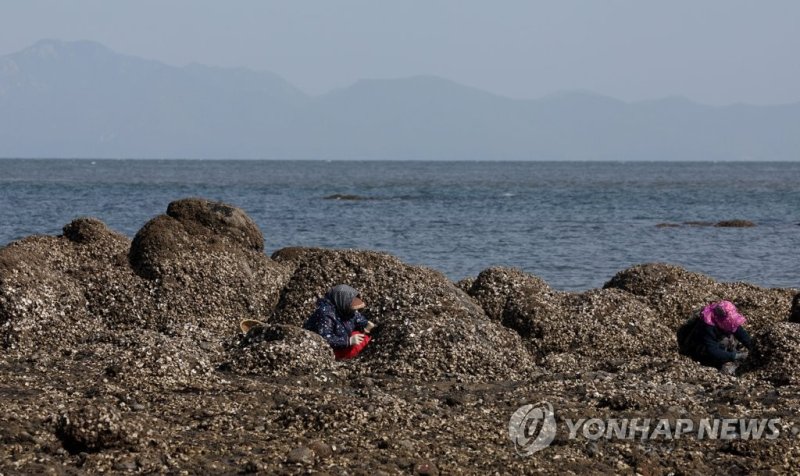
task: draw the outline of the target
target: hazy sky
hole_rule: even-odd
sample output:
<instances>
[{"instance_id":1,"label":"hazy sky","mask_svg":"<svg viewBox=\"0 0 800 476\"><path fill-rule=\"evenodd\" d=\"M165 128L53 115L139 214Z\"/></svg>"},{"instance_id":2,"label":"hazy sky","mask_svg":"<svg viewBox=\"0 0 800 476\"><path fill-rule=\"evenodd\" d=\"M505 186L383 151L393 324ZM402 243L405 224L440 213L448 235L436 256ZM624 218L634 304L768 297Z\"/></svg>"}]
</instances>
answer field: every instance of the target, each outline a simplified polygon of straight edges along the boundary
<instances>
[{"instance_id":1,"label":"hazy sky","mask_svg":"<svg viewBox=\"0 0 800 476\"><path fill-rule=\"evenodd\" d=\"M180 65L192 62L221 66L243 66L277 73L307 92L319 93L347 85L361 78L392 78L423 74L437 75L511 97L534 98L561 90L586 89L628 100L680 95L712 105L739 102L762 104L800 101L800 0L582 0L522 1L420 0L385 1L371 0L270 1L258 0L219 1L201 0L3 0L0 4L0 54L15 52L43 38L96 40L120 52Z\"/></svg>"}]
</instances>

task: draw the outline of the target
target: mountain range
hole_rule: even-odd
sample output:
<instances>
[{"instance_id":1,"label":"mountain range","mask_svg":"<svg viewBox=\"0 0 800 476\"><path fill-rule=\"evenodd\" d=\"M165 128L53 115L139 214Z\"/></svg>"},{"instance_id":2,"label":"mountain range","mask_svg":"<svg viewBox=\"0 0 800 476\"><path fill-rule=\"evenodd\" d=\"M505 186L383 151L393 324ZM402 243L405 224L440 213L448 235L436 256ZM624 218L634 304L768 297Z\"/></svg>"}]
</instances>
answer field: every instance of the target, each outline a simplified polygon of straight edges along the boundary
<instances>
[{"instance_id":1,"label":"mountain range","mask_svg":"<svg viewBox=\"0 0 800 476\"><path fill-rule=\"evenodd\" d=\"M708 106L677 97L631 103L588 92L566 92L531 101L504 97L429 75L387 80L361 80L348 87L317 96L307 95L276 74L245 69L225 69L194 64L180 67L120 54L94 42L43 40L19 52L0 57L0 157L342 159L509 160L800 160L800 103L764 106L744 105Z\"/></svg>"}]
</instances>

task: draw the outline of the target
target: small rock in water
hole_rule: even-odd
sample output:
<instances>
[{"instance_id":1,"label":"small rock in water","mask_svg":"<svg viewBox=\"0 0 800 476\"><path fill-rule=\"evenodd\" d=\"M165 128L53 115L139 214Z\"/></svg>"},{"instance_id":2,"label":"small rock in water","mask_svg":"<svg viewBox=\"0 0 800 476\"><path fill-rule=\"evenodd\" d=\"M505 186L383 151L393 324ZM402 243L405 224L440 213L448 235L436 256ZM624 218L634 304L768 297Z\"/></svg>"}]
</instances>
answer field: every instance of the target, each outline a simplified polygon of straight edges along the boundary
<instances>
[{"instance_id":1,"label":"small rock in water","mask_svg":"<svg viewBox=\"0 0 800 476\"><path fill-rule=\"evenodd\" d=\"M754 227L757 225L751 221L739 219L735 219L733 220L726 220L718 222L713 226L718 227L732 227L736 228L749 227Z\"/></svg>"},{"instance_id":2,"label":"small rock in water","mask_svg":"<svg viewBox=\"0 0 800 476\"><path fill-rule=\"evenodd\" d=\"M367 197L351 194L335 194L324 197L325 200L335 200L352 201L367 200Z\"/></svg>"}]
</instances>

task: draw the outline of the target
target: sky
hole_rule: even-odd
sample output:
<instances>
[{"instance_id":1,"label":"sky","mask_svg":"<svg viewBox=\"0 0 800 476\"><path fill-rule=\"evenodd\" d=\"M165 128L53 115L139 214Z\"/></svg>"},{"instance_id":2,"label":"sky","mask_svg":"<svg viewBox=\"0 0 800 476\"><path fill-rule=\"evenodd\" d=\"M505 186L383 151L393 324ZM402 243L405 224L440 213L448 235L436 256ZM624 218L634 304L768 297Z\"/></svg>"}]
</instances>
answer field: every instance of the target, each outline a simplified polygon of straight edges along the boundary
<instances>
[{"instance_id":1,"label":"sky","mask_svg":"<svg viewBox=\"0 0 800 476\"><path fill-rule=\"evenodd\" d=\"M512 98L537 98L562 91L587 90L633 102L678 95L707 104L781 104L800 100L800 0L563 0L541 1L405 0L401 1L355 0L284 1L252 0L222 1L194 0L3 0L0 4L0 55L16 52L42 39L97 41L119 52L181 66L192 62L215 66L243 67L274 72L308 93L319 94L365 79L436 75Z\"/></svg>"}]
</instances>

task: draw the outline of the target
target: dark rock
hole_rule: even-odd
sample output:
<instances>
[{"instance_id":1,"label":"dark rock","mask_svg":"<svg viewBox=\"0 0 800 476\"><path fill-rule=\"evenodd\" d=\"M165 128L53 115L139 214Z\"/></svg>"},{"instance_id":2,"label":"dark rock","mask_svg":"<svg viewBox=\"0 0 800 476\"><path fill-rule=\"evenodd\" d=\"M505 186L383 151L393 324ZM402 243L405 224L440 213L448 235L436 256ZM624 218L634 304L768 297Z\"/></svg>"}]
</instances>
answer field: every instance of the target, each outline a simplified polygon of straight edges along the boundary
<instances>
[{"instance_id":1,"label":"dark rock","mask_svg":"<svg viewBox=\"0 0 800 476\"><path fill-rule=\"evenodd\" d=\"M87 314L86 294L72 273L78 265L76 253L65 238L33 236L10 244L0 250L0 348L12 348L34 352L38 349L45 348L53 351L70 346L85 336L87 329L99 328L98 317Z\"/></svg>"},{"instance_id":2,"label":"dark rock","mask_svg":"<svg viewBox=\"0 0 800 476\"><path fill-rule=\"evenodd\" d=\"M257 252L263 252L263 235L256 225L241 209L219 202L214 202L201 199L184 199L170 203L166 215L161 215L149 221L136 235L131 246L130 256L131 264L140 275L151 279L160 277L176 266L180 269L180 262L188 256L197 255L201 252L210 253L224 253L234 250Z\"/></svg>"},{"instance_id":3,"label":"dark rock","mask_svg":"<svg viewBox=\"0 0 800 476\"><path fill-rule=\"evenodd\" d=\"M120 445L126 441L128 435L119 413L112 407L95 403L79 407L71 411L61 414L58 419L56 429L56 435L70 453L75 454L83 452L95 452Z\"/></svg>"},{"instance_id":4,"label":"dark rock","mask_svg":"<svg viewBox=\"0 0 800 476\"><path fill-rule=\"evenodd\" d=\"M136 471L138 467L135 461L126 459L115 463L114 462L113 469L117 471L127 472L131 472Z\"/></svg>"},{"instance_id":5,"label":"dark rock","mask_svg":"<svg viewBox=\"0 0 800 476\"><path fill-rule=\"evenodd\" d=\"M800 384L800 324L789 322L779 322L769 326L761 333L756 336L757 348L757 353L756 357L761 361L757 373L779 386Z\"/></svg>"},{"instance_id":6,"label":"dark rock","mask_svg":"<svg viewBox=\"0 0 800 476\"><path fill-rule=\"evenodd\" d=\"M698 273L694 273L677 266L660 263L652 263L634 266L619 272L602 287L606 289L614 288L623 290L642 298L663 318L663 322L676 329L697 308L709 302L724 298L717 293L716 282L709 277Z\"/></svg>"},{"instance_id":7,"label":"dark rock","mask_svg":"<svg viewBox=\"0 0 800 476\"><path fill-rule=\"evenodd\" d=\"M189 235L204 237L210 235L229 238L233 242L246 249L263 252L264 237L258 227L243 210L228 204L197 198L189 198L171 202L168 206L166 214L181 223Z\"/></svg>"},{"instance_id":8,"label":"dark rock","mask_svg":"<svg viewBox=\"0 0 800 476\"><path fill-rule=\"evenodd\" d=\"M444 401L445 404L452 407L459 406L464 406L466 399L464 395L459 393L452 393L445 396Z\"/></svg>"},{"instance_id":9,"label":"dark rock","mask_svg":"<svg viewBox=\"0 0 800 476\"><path fill-rule=\"evenodd\" d=\"M287 456L287 463L294 464L313 465L315 461L315 453L309 448L305 446L301 446L293 449Z\"/></svg>"},{"instance_id":10,"label":"dark rock","mask_svg":"<svg viewBox=\"0 0 800 476\"><path fill-rule=\"evenodd\" d=\"M72 221L63 227L63 235L72 242L81 243L86 243L119 239L125 239L121 235L111 231L101 220L91 217L82 217Z\"/></svg>"},{"instance_id":11,"label":"dark rock","mask_svg":"<svg viewBox=\"0 0 800 476\"><path fill-rule=\"evenodd\" d=\"M798 465L792 420L796 415L800 334L787 317L797 314L796 289L765 289L745 283L722 283L671 265L641 265L619 272L604 289L571 294L552 290L540 278L497 267L455 285L434 270L408 265L389 255L362 251L285 248L269 259L252 246L256 240L249 224L232 210L185 202L170 208L164 230L177 237L153 237L143 258L158 276L136 274L128 259L132 242L93 219L75 219L59 237L30 236L0 249L0 474L141 472L151 474L301 473L319 469L335 474L469 472L488 474L623 472L692 474L728 470L743 473L789 472ZM521 404L551 402L559 418L679 418L732 417L781 418L781 438L724 445L710 438L677 437L667 445L622 438L586 446L568 440L562 424L551 449L532 459L517 457L501 425ZM757 347L737 378L722 376L715 368L705 367L676 352L673 333L691 310L716 299L731 299L746 317ZM356 286L368 302L367 317L380 323L366 352L353 361L335 362L325 341L299 327L314 308L316 298L339 282ZM248 334L238 333L240 319L263 320Z\"/></svg>"},{"instance_id":12,"label":"dark rock","mask_svg":"<svg viewBox=\"0 0 800 476\"><path fill-rule=\"evenodd\" d=\"M33 437L30 433L31 428L21 422L12 420L0 425L0 444L30 443L34 441Z\"/></svg>"},{"instance_id":13,"label":"dark rock","mask_svg":"<svg viewBox=\"0 0 800 476\"><path fill-rule=\"evenodd\" d=\"M478 301L488 316L494 320L500 320L508 298L513 295L525 295L531 297L550 291L549 286L541 278L525 273L518 269L513 268L496 267L483 270L472 283L467 293Z\"/></svg>"},{"instance_id":14,"label":"dark rock","mask_svg":"<svg viewBox=\"0 0 800 476\"><path fill-rule=\"evenodd\" d=\"M702 227L708 227L713 226L716 224L714 222L702 221L687 221L682 224L689 226Z\"/></svg>"},{"instance_id":15,"label":"dark rock","mask_svg":"<svg viewBox=\"0 0 800 476\"><path fill-rule=\"evenodd\" d=\"M415 469L416 474L423 476L438 476L439 470L433 462L427 461L421 461L416 464Z\"/></svg>"},{"instance_id":16,"label":"dark rock","mask_svg":"<svg viewBox=\"0 0 800 476\"><path fill-rule=\"evenodd\" d=\"M664 343L671 341L672 330L662 324L654 311L630 294L614 289L606 289L577 294L552 294L531 299L524 295L512 296L504 312L503 323L517 330L532 350L541 358L550 354L572 353L590 367L605 366L604 362L623 357L638 357L644 351L663 347Z\"/></svg>"},{"instance_id":17,"label":"dark rock","mask_svg":"<svg viewBox=\"0 0 800 476\"><path fill-rule=\"evenodd\" d=\"M316 455L318 458L323 459L330 457L333 453L332 447L323 441L321 440L313 440L308 446Z\"/></svg>"},{"instance_id":18,"label":"dark rock","mask_svg":"<svg viewBox=\"0 0 800 476\"><path fill-rule=\"evenodd\" d=\"M465 292L469 293L469 291L472 287L476 279L476 277L467 277L455 283L458 288Z\"/></svg>"},{"instance_id":19,"label":"dark rock","mask_svg":"<svg viewBox=\"0 0 800 476\"><path fill-rule=\"evenodd\" d=\"M263 320L269 315L277 302L280 290L288 279L290 270L263 255L263 237L254 222L241 210L225 204L198 199L186 199L170 203L167 213L151 220L138 232L131 245L129 258L133 269L141 276L158 284L160 300L168 305L171 311L167 322L160 318L150 325L155 328L184 323L201 323L205 327L228 333L238 327L238 321L244 318Z\"/></svg>"},{"instance_id":20,"label":"dark rock","mask_svg":"<svg viewBox=\"0 0 800 476\"><path fill-rule=\"evenodd\" d=\"M639 296L648 296L661 291L668 286L674 286L682 284L688 284L693 286L708 287L715 283L712 279L702 274L690 272L680 267L662 263L650 263L635 266L619 272L603 286L604 289L611 288L621 289Z\"/></svg>"},{"instance_id":21,"label":"dark rock","mask_svg":"<svg viewBox=\"0 0 800 476\"><path fill-rule=\"evenodd\" d=\"M656 228L671 228L678 227L682 226L680 224L672 223L658 223L656 226Z\"/></svg>"},{"instance_id":22,"label":"dark rock","mask_svg":"<svg viewBox=\"0 0 800 476\"><path fill-rule=\"evenodd\" d=\"M325 200L333 200L352 201L356 201L367 200L370 198L357 195L349 194L335 194L324 197Z\"/></svg>"},{"instance_id":23,"label":"dark rock","mask_svg":"<svg viewBox=\"0 0 800 476\"><path fill-rule=\"evenodd\" d=\"M713 226L717 227L738 228L755 227L757 224L747 220L735 219L733 220L726 220L718 222Z\"/></svg>"}]
</instances>

